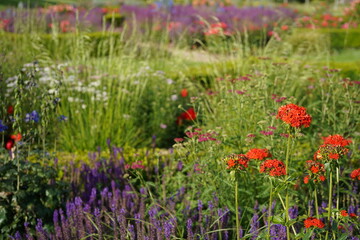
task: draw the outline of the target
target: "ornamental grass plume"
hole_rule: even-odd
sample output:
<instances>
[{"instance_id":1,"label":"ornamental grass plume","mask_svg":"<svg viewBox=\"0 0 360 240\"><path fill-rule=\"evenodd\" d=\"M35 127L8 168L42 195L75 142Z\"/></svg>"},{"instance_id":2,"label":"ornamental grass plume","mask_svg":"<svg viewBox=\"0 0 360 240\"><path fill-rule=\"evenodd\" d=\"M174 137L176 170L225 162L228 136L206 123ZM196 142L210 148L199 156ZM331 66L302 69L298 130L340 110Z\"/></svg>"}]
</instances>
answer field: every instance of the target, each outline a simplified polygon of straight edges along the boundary
<instances>
[{"instance_id":1,"label":"ornamental grass plume","mask_svg":"<svg viewBox=\"0 0 360 240\"><path fill-rule=\"evenodd\" d=\"M311 116L310 115L306 113L306 108L292 104L286 104L288 105L281 106L278 110L278 112L276 118L280 119L286 123L293 127L309 127L312 120Z\"/></svg>"},{"instance_id":2,"label":"ornamental grass plume","mask_svg":"<svg viewBox=\"0 0 360 240\"><path fill-rule=\"evenodd\" d=\"M269 160L265 160L260 166L260 173L264 173L263 172L267 173L271 176L281 176L286 175L286 170L285 165L282 161L275 159L271 159Z\"/></svg>"},{"instance_id":3,"label":"ornamental grass plume","mask_svg":"<svg viewBox=\"0 0 360 240\"><path fill-rule=\"evenodd\" d=\"M311 228L309 227L319 228L323 228L325 225L321 220L316 218L310 217L308 217L308 218L304 220L304 224L305 228Z\"/></svg>"},{"instance_id":4,"label":"ornamental grass plume","mask_svg":"<svg viewBox=\"0 0 360 240\"><path fill-rule=\"evenodd\" d=\"M266 149L260 149L254 148L252 149L251 149L245 154L247 158L252 159L261 160L265 160L263 159L268 158L272 156L270 152Z\"/></svg>"}]
</instances>

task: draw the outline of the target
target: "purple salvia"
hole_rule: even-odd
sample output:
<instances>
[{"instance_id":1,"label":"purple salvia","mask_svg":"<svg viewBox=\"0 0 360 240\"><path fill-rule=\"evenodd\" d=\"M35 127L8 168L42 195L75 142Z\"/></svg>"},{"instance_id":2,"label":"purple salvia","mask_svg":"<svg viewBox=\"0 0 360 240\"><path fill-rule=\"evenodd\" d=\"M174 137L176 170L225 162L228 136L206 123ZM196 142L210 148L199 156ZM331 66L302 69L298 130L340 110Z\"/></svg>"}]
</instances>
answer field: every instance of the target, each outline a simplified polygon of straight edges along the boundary
<instances>
[{"instance_id":1,"label":"purple salvia","mask_svg":"<svg viewBox=\"0 0 360 240\"><path fill-rule=\"evenodd\" d=\"M29 223L27 222L25 222L24 225L26 233L26 239L29 240L34 240L34 237L33 239L31 232L30 234Z\"/></svg>"},{"instance_id":2,"label":"purple salvia","mask_svg":"<svg viewBox=\"0 0 360 240\"><path fill-rule=\"evenodd\" d=\"M126 217L125 219L126 210L123 208L121 208L119 212L119 214L117 214L117 222L119 223L120 229L120 238L121 240L125 240L126 238Z\"/></svg>"},{"instance_id":3,"label":"purple salvia","mask_svg":"<svg viewBox=\"0 0 360 240\"><path fill-rule=\"evenodd\" d=\"M179 161L177 165L177 169L178 171L182 171L183 167L183 162L181 161Z\"/></svg>"},{"instance_id":4,"label":"purple salvia","mask_svg":"<svg viewBox=\"0 0 360 240\"><path fill-rule=\"evenodd\" d=\"M251 239L257 239L259 232L259 216L257 212L256 211L251 220L250 228L250 232L252 235Z\"/></svg>"},{"instance_id":5,"label":"purple salvia","mask_svg":"<svg viewBox=\"0 0 360 240\"><path fill-rule=\"evenodd\" d=\"M271 240L285 240L287 239L286 228L286 227L280 224L272 224L270 228L270 232Z\"/></svg>"},{"instance_id":6,"label":"purple salvia","mask_svg":"<svg viewBox=\"0 0 360 240\"><path fill-rule=\"evenodd\" d=\"M193 240L194 238L194 236L192 230L192 226L193 224L191 219L190 217L187 221L186 230L187 228L187 240Z\"/></svg>"},{"instance_id":7,"label":"purple salvia","mask_svg":"<svg viewBox=\"0 0 360 240\"><path fill-rule=\"evenodd\" d=\"M101 211L97 208L95 208L94 213L95 218L95 222L97 226L98 238L101 239L103 238L102 224L101 219Z\"/></svg>"},{"instance_id":8,"label":"purple salvia","mask_svg":"<svg viewBox=\"0 0 360 240\"><path fill-rule=\"evenodd\" d=\"M165 220L163 223L163 227L164 231L165 239L170 240L173 226L170 220Z\"/></svg>"},{"instance_id":9,"label":"purple salvia","mask_svg":"<svg viewBox=\"0 0 360 240\"><path fill-rule=\"evenodd\" d=\"M91 204L95 201L97 193L97 192L95 188L92 188L90 198L88 202L89 205L93 205Z\"/></svg>"},{"instance_id":10,"label":"purple salvia","mask_svg":"<svg viewBox=\"0 0 360 240\"><path fill-rule=\"evenodd\" d=\"M60 213L61 227L63 234L63 236L65 240L71 240L71 230L67 219L65 218L64 213L62 209L60 209L59 212Z\"/></svg>"},{"instance_id":11,"label":"purple salvia","mask_svg":"<svg viewBox=\"0 0 360 240\"><path fill-rule=\"evenodd\" d=\"M41 219L37 219L37 223L35 228L36 230L36 235L38 240L46 240L47 238L45 230L43 228L42 221Z\"/></svg>"},{"instance_id":12,"label":"purple salvia","mask_svg":"<svg viewBox=\"0 0 360 240\"><path fill-rule=\"evenodd\" d=\"M319 214L321 214L325 212L327 211L324 209L326 209L328 204L326 203L328 202L322 201L321 206L319 206Z\"/></svg>"},{"instance_id":13,"label":"purple salvia","mask_svg":"<svg viewBox=\"0 0 360 240\"><path fill-rule=\"evenodd\" d=\"M133 240L137 239L136 238L135 231L134 230L134 226L133 225L129 223L128 226L128 231L130 235L130 239Z\"/></svg>"},{"instance_id":14,"label":"purple salvia","mask_svg":"<svg viewBox=\"0 0 360 240\"><path fill-rule=\"evenodd\" d=\"M267 222L268 214L268 210L266 206L262 209L262 213L264 224L266 227L268 224L268 220Z\"/></svg>"},{"instance_id":15,"label":"purple salvia","mask_svg":"<svg viewBox=\"0 0 360 240\"><path fill-rule=\"evenodd\" d=\"M289 215L290 219L294 219L298 217L298 206L294 206L290 208L289 211Z\"/></svg>"},{"instance_id":16,"label":"purple salvia","mask_svg":"<svg viewBox=\"0 0 360 240\"><path fill-rule=\"evenodd\" d=\"M76 197L75 199L75 203L76 209L74 210L75 214L75 224L77 229L76 229L78 233L78 238L81 239L85 237L86 237L86 226L84 226L84 218L86 218L85 214L84 216L83 206L83 202L81 198L80 197Z\"/></svg>"},{"instance_id":17,"label":"purple salvia","mask_svg":"<svg viewBox=\"0 0 360 240\"><path fill-rule=\"evenodd\" d=\"M143 231L142 230L142 226L143 224L141 222L141 215L138 213L134 215L135 223L136 227L137 239L143 239L144 234L145 235Z\"/></svg>"},{"instance_id":18,"label":"purple salvia","mask_svg":"<svg viewBox=\"0 0 360 240\"><path fill-rule=\"evenodd\" d=\"M94 231L94 227L92 223L88 217L86 216L91 214L91 209L90 205L86 204L85 205L83 209L84 213L82 214L84 214L84 218L86 231L88 233L92 233ZM90 236L90 240L92 240L93 239L91 235Z\"/></svg>"},{"instance_id":19,"label":"purple salvia","mask_svg":"<svg viewBox=\"0 0 360 240\"><path fill-rule=\"evenodd\" d=\"M55 210L53 216L53 220L55 232L55 235L56 239L61 239L63 238L61 228L59 225L58 219L59 221L59 215L58 210Z\"/></svg>"},{"instance_id":20,"label":"purple salvia","mask_svg":"<svg viewBox=\"0 0 360 240\"><path fill-rule=\"evenodd\" d=\"M14 237L12 236L9 237L13 240L22 240L22 236L21 236L20 232L16 231L18 232L16 232Z\"/></svg>"}]
</instances>

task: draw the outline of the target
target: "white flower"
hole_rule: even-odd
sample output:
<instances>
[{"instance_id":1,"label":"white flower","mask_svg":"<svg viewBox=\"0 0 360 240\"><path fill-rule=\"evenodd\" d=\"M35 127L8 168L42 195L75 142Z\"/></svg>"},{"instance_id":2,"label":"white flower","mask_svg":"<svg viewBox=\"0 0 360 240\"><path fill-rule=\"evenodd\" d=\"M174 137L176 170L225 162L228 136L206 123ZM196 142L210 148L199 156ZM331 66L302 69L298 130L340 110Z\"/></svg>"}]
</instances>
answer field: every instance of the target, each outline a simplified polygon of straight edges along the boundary
<instances>
[{"instance_id":1,"label":"white flower","mask_svg":"<svg viewBox=\"0 0 360 240\"><path fill-rule=\"evenodd\" d=\"M174 101L176 101L178 98L179 97L175 94L171 96L171 100Z\"/></svg>"}]
</instances>

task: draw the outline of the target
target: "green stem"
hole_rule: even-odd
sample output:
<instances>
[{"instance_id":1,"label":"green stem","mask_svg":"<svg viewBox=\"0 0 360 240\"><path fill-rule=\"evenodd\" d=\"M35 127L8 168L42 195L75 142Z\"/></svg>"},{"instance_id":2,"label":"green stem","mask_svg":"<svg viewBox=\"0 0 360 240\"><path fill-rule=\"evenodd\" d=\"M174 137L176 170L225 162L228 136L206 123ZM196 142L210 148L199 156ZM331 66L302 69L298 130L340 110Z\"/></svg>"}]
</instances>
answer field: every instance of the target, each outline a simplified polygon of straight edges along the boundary
<instances>
[{"instance_id":1,"label":"green stem","mask_svg":"<svg viewBox=\"0 0 360 240\"><path fill-rule=\"evenodd\" d=\"M289 215L289 211L288 213L289 207L289 197L288 190L287 177L289 174L288 169L289 164L290 148L291 138L290 131L289 129L288 134L289 134L287 143L286 156L285 162L286 176L285 182L286 184L286 189L285 206L285 214L286 222L288 222L290 220ZM287 240L290 240L290 230L289 226L286 227L287 235Z\"/></svg>"},{"instance_id":2,"label":"green stem","mask_svg":"<svg viewBox=\"0 0 360 240\"><path fill-rule=\"evenodd\" d=\"M273 189L271 177L270 179L269 177L270 181L270 193L269 200L268 215L268 239L270 240L270 230L271 220L270 222L271 216L272 200L272 189Z\"/></svg>"},{"instance_id":3,"label":"green stem","mask_svg":"<svg viewBox=\"0 0 360 240\"><path fill-rule=\"evenodd\" d=\"M318 204L317 193L316 187L314 190L314 194L315 206L316 216L319 220Z\"/></svg>"},{"instance_id":4,"label":"green stem","mask_svg":"<svg viewBox=\"0 0 360 240\"><path fill-rule=\"evenodd\" d=\"M20 163L18 154L16 154L17 162L17 189L16 187L17 191L19 191L20 187Z\"/></svg>"},{"instance_id":5,"label":"green stem","mask_svg":"<svg viewBox=\"0 0 360 240\"><path fill-rule=\"evenodd\" d=\"M236 178L235 183L235 207L236 223L236 232L237 240L240 240L239 230L240 228L239 218L238 205L238 182Z\"/></svg>"},{"instance_id":6,"label":"green stem","mask_svg":"<svg viewBox=\"0 0 360 240\"><path fill-rule=\"evenodd\" d=\"M329 191L328 208L328 224L330 224L331 215L332 209L332 186L333 188L332 183L332 172L330 169L329 185ZM327 240L328 238L329 231L326 231L326 234L325 239Z\"/></svg>"},{"instance_id":7,"label":"green stem","mask_svg":"<svg viewBox=\"0 0 360 240\"><path fill-rule=\"evenodd\" d=\"M340 195L339 184L339 167L336 167L336 184L337 192L336 207L339 212L339 199ZM337 220L339 216L339 215L337 212L336 217Z\"/></svg>"}]
</instances>

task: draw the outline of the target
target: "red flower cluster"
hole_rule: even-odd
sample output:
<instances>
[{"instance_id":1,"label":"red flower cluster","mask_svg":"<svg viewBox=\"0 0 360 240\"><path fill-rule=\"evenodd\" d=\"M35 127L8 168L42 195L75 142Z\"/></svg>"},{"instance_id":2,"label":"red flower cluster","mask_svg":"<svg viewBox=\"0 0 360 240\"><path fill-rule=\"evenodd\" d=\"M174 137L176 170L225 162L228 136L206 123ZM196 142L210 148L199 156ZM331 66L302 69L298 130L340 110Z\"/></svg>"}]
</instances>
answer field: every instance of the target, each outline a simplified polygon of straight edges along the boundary
<instances>
[{"instance_id":1,"label":"red flower cluster","mask_svg":"<svg viewBox=\"0 0 360 240\"><path fill-rule=\"evenodd\" d=\"M353 218L357 217L358 216L354 213L350 213L350 214L345 210L341 210L340 212L341 216L346 217L348 217L349 216Z\"/></svg>"},{"instance_id":2,"label":"red flower cluster","mask_svg":"<svg viewBox=\"0 0 360 240\"><path fill-rule=\"evenodd\" d=\"M325 146L326 145L331 145L335 147L344 147L349 145L352 141L347 139L346 139L340 135L336 134L337 135L332 135L323 138Z\"/></svg>"},{"instance_id":3,"label":"red flower cluster","mask_svg":"<svg viewBox=\"0 0 360 240\"><path fill-rule=\"evenodd\" d=\"M225 158L227 166L227 169L234 170L243 170L248 167L248 162L251 160L245 156L247 155L241 154L231 154L231 155Z\"/></svg>"},{"instance_id":4,"label":"red flower cluster","mask_svg":"<svg viewBox=\"0 0 360 240\"><path fill-rule=\"evenodd\" d=\"M196 112L195 112L194 108L189 108L189 109L182 113L181 114L181 115L177 117L177 122L176 120L177 125L182 125L182 124L184 120L188 121L195 120L197 116Z\"/></svg>"},{"instance_id":5,"label":"red flower cluster","mask_svg":"<svg viewBox=\"0 0 360 240\"><path fill-rule=\"evenodd\" d=\"M294 104L290 104L282 106L278 109L278 113L276 117L277 118L282 120L286 123L289 124L293 127L309 127L312 119L311 116L306 113L306 109L303 107L298 106Z\"/></svg>"},{"instance_id":6,"label":"red flower cluster","mask_svg":"<svg viewBox=\"0 0 360 240\"><path fill-rule=\"evenodd\" d=\"M310 179L313 179L313 183L321 181L322 182L326 180L326 178L323 174L325 171L324 164L321 163L317 161L309 160L306 162L307 169L311 172L310 175L305 176L303 180L305 184L308 184Z\"/></svg>"},{"instance_id":7,"label":"red flower cluster","mask_svg":"<svg viewBox=\"0 0 360 240\"><path fill-rule=\"evenodd\" d=\"M5 149L10 150L14 147L15 143L16 142L20 141L22 139L22 135L19 133L17 134L11 135L6 138L4 145Z\"/></svg>"},{"instance_id":8,"label":"red flower cluster","mask_svg":"<svg viewBox=\"0 0 360 240\"><path fill-rule=\"evenodd\" d=\"M312 217L310 217L304 220L304 224L305 228L315 227L319 228L323 228L325 225L320 219L314 218Z\"/></svg>"},{"instance_id":9,"label":"red flower cluster","mask_svg":"<svg viewBox=\"0 0 360 240\"><path fill-rule=\"evenodd\" d=\"M340 135L330 135L332 136L325 137L323 138L324 142L315 153L314 155L314 159L317 160L327 161L328 160L337 160L339 159L341 155L345 155L349 150L345 147L349 145L351 142L351 140L346 139Z\"/></svg>"},{"instance_id":10,"label":"red flower cluster","mask_svg":"<svg viewBox=\"0 0 360 240\"><path fill-rule=\"evenodd\" d=\"M261 173L265 172L269 174L271 176L279 176L286 175L286 170L285 165L282 161L275 159L271 159L269 160L265 160L260 166L260 171Z\"/></svg>"},{"instance_id":11,"label":"red flower cluster","mask_svg":"<svg viewBox=\"0 0 360 240\"><path fill-rule=\"evenodd\" d=\"M351 172L350 176L352 179L356 179L360 180L360 168L358 169L356 169Z\"/></svg>"},{"instance_id":12,"label":"red flower cluster","mask_svg":"<svg viewBox=\"0 0 360 240\"><path fill-rule=\"evenodd\" d=\"M268 158L272 156L270 152L266 149L261 149L253 148L255 149L250 149L246 154L246 155L249 159L253 159L262 160L266 158Z\"/></svg>"}]
</instances>

